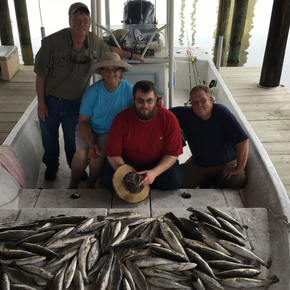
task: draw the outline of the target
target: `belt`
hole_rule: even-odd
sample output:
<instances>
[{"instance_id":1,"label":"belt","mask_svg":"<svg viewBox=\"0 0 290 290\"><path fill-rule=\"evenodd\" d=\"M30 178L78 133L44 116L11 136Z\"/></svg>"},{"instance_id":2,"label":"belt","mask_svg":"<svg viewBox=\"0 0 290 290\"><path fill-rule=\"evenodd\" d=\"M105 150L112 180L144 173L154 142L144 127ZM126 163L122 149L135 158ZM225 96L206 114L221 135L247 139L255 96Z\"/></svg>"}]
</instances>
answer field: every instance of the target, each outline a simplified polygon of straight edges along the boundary
<instances>
[{"instance_id":1,"label":"belt","mask_svg":"<svg viewBox=\"0 0 290 290\"><path fill-rule=\"evenodd\" d=\"M59 98L52 95L49 95L52 97L62 102L69 101L75 101L82 100L80 98L75 100L68 100L63 98Z\"/></svg>"}]
</instances>

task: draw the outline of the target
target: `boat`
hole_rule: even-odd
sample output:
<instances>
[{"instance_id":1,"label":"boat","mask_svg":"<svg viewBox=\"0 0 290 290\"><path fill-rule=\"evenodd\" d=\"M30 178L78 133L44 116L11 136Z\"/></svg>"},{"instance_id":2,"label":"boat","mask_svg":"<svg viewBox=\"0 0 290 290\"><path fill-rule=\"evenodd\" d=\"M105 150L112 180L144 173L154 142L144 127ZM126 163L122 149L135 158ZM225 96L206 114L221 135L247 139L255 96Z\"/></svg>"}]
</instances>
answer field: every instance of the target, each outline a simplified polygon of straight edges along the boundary
<instances>
[{"instance_id":1,"label":"boat","mask_svg":"<svg viewBox=\"0 0 290 290\"><path fill-rule=\"evenodd\" d=\"M152 80L156 85L158 95L165 97L165 107L188 104L189 89L200 82L210 86L216 102L224 104L234 113L249 137L249 155L246 168L247 180L245 187L237 190L229 189L183 189L167 192L152 190L146 200L137 204L126 203L115 194L106 190L99 181L95 190L86 190L83 183L78 190L66 189L69 183L70 171L65 161L61 163L57 179L53 182L47 182L43 180L44 170L42 163L43 150L37 115L37 99L35 98L2 145L0 151L1 160L0 173L0 214L1 222L8 222L16 220L30 222L35 220L59 215L84 214L91 216L104 216L109 213L128 210L141 213L144 217L159 217L171 211L177 216L189 218L190 213L185 209L192 207L206 211L208 206L214 206L230 214L248 226L247 232L250 248L263 259L271 262L271 267L262 269L261 278L268 278L276 274L280 281L270 286L271 289L290 289L290 247L289 225L290 213L290 202L286 191L269 157L252 128L234 100L214 64L205 50L197 47L183 48L173 46L173 35L174 19L173 14L174 0L167 0L167 19L171 20L165 25L158 25L156 21L148 24L136 24L126 21L117 28L102 23L94 11L102 11L101 1L92 2L93 31L112 41L117 45L121 45L122 36L131 34L142 35L142 44L138 43L132 47L147 56L143 64L131 62L133 69L124 75L124 78L133 83L142 79ZM183 155L180 156L180 163L184 162L190 155L189 148L185 145ZM147 32L149 37L143 37Z\"/></svg>"}]
</instances>

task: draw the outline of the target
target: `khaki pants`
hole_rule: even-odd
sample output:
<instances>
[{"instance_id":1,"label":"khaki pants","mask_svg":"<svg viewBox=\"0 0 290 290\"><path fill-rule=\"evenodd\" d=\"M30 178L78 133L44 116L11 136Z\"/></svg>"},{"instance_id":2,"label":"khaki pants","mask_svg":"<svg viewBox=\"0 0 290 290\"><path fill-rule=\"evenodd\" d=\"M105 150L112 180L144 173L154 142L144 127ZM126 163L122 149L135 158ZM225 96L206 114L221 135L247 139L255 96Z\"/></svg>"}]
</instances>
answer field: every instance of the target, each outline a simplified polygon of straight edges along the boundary
<instances>
[{"instance_id":1,"label":"khaki pants","mask_svg":"<svg viewBox=\"0 0 290 290\"><path fill-rule=\"evenodd\" d=\"M235 160L219 166L204 168L206 167L201 167L195 162L193 157L190 157L186 162L181 165L184 171L185 175L184 181L181 188L196 188L198 187L203 188L207 188L211 187L216 188L233 188L235 189L243 187L246 180L246 175L244 170L238 175L231 176L230 180L227 180L221 176L223 168L227 166L238 162Z\"/></svg>"}]
</instances>

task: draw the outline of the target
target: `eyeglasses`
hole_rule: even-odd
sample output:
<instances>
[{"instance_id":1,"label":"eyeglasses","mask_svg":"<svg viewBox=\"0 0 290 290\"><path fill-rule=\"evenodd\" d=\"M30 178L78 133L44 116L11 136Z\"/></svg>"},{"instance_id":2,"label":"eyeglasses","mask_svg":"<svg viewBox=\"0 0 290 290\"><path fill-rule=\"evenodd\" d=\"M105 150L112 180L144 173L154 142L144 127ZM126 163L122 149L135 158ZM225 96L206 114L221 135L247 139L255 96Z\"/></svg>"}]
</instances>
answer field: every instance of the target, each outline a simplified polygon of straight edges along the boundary
<instances>
[{"instance_id":1,"label":"eyeglasses","mask_svg":"<svg viewBox=\"0 0 290 290\"><path fill-rule=\"evenodd\" d=\"M144 104L146 102L148 104L153 104L155 99L154 97L154 99L150 98L145 100L146 99L138 98L134 97L138 104Z\"/></svg>"},{"instance_id":2,"label":"eyeglasses","mask_svg":"<svg viewBox=\"0 0 290 290\"><path fill-rule=\"evenodd\" d=\"M198 106L200 102L201 104L201 105L205 103L207 100L207 98L203 98L198 101L191 101L191 104L194 106Z\"/></svg>"},{"instance_id":3,"label":"eyeglasses","mask_svg":"<svg viewBox=\"0 0 290 290\"><path fill-rule=\"evenodd\" d=\"M72 18L73 22L76 24L80 24L84 23L84 25L87 25L91 23L91 20L89 19L84 19Z\"/></svg>"},{"instance_id":4,"label":"eyeglasses","mask_svg":"<svg viewBox=\"0 0 290 290\"><path fill-rule=\"evenodd\" d=\"M111 72L115 73L119 71L121 68L120 67L116 67L112 69L106 68L101 68L102 71L106 73L111 73Z\"/></svg>"}]
</instances>

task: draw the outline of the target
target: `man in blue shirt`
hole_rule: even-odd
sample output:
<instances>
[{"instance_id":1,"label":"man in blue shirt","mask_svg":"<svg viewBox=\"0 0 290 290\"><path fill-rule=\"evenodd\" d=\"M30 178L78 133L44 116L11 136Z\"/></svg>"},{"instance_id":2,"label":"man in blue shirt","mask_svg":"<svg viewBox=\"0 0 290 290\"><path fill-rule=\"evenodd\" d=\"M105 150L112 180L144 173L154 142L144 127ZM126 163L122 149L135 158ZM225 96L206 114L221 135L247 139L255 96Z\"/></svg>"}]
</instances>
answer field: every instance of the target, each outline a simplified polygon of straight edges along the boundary
<instances>
[{"instance_id":1,"label":"man in blue shirt","mask_svg":"<svg viewBox=\"0 0 290 290\"><path fill-rule=\"evenodd\" d=\"M210 187L219 188L242 188L246 180L245 167L247 162L248 152L248 144L249 138L235 117L228 108L221 104L214 103L210 90L206 85L198 85L191 89L190 96L191 106L177 107L170 109L176 116L188 142L192 155L182 166L185 173L185 179L182 188Z\"/></svg>"}]
</instances>

